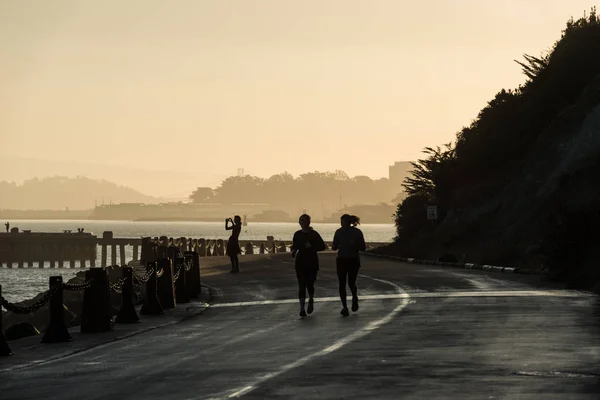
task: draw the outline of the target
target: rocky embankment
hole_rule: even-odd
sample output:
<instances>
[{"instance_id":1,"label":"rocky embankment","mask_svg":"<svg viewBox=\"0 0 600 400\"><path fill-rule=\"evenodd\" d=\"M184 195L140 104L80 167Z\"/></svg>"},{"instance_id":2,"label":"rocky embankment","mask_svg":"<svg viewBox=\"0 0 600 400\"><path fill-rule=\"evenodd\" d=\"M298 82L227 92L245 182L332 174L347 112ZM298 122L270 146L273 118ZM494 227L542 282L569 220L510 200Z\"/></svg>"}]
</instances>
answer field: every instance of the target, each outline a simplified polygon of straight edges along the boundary
<instances>
[{"instance_id":1,"label":"rocky embankment","mask_svg":"<svg viewBox=\"0 0 600 400\"><path fill-rule=\"evenodd\" d=\"M20 314L9 311L2 313L2 325L5 330L5 335L7 340L12 340L45 332L49 323L49 302L35 312L28 314ZM84 291L77 291L63 290L63 302L66 322L68 327L71 327L80 325L80 314L82 309L83 297ZM110 297L114 316L118 313L121 302L121 294L111 290ZM121 267L108 267L109 277L111 284L118 282L122 275L122 271ZM138 285L134 282L134 304L141 304L143 301L142 286ZM75 285L85 283L85 271L79 271L76 276L70 279L67 283ZM22 307L26 307L34 304L44 297L44 293L40 293L32 299L26 300L15 304ZM143 271L138 269L135 273L139 276L143 276Z\"/></svg>"}]
</instances>

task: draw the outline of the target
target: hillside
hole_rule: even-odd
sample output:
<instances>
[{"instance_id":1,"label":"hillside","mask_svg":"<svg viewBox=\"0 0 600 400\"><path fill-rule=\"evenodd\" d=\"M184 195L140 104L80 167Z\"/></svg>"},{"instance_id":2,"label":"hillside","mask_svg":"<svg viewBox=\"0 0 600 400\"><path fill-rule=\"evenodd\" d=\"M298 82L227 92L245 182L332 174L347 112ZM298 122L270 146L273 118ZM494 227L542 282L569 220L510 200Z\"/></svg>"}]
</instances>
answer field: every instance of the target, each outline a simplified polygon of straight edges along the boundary
<instances>
[{"instance_id":1,"label":"hillside","mask_svg":"<svg viewBox=\"0 0 600 400\"><path fill-rule=\"evenodd\" d=\"M592 287L600 282L600 270L594 262L597 250L600 197L598 164L600 160L600 25L594 8L589 15L576 21L570 20L560 39L549 53L541 57L525 56L525 61L519 62L528 80L516 90L501 90L480 113L477 119L458 133L456 142L441 148L426 148L427 157L414 164L414 176L405 181L408 197L399 205L396 216L397 242L383 251L411 257L434 258L448 252L472 262L511 265L543 270L578 287ZM438 205L440 219L433 225L426 218L425 205Z\"/></svg>"},{"instance_id":2,"label":"hillside","mask_svg":"<svg viewBox=\"0 0 600 400\"><path fill-rule=\"evenodd\" d=\"M95 204L109 203L130 202L156 203L158 199L145 195L130 188L122 186L103 180L95 180L83 177L69 178L56 176L39 179L25 180L21 186L11 182L0 181L0 209L25 210L63 210L67 208L71 210L86 210L94 208Z\"/></svg>"}]
</instances>

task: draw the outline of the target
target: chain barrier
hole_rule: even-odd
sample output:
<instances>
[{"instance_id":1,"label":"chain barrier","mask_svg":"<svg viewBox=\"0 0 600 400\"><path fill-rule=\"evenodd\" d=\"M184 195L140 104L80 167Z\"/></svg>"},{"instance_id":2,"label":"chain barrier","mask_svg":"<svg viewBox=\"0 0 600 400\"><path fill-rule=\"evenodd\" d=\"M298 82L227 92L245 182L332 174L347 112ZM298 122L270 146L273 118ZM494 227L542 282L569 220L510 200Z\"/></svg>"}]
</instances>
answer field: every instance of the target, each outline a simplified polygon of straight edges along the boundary
<instances>
[{"instance_id":1,"label":"chain barrier","mask_svg":"<svg viewBox=\"0 0 600 400\"><path fill-rule=\"evenodd\" d=\"M163 273L164 275L164 270L161 268L158 272L157 270L156 277L158 278L162 277Z\"/></svg>"},{"instance_id":2,"label":"chain barrier","mask_svg":"<svg viewBox=\"0 0 600 400\"><path fill-rule=\"evenodd\" d=\"M139 284L143 284L147 283L147 282L154 272L154 269L150 269L150 270L146 272L144 276L141 277L137 276L134 272L133 277L134 281Z\"/></svg>"},{"instance_id":3,"label":"chain barrier","mask_svg":"<svg viewBox=\"0 0 600 400\"><path fill-rule=\"evenodd\" d=\"M75 284L63 283L63 285L62 286L64 290L73 291L78 291L85 290L91 287L95 279L92 279L92 280L84 282L79 284Z\"/></svg>"},{"instance_id":4,"label":"chain barrier","mask_svg":"<svg viewBox=\"0 0 600 400\"><path fill-rule=\"evenodd\" d=\"M29 314L35 312L48 303L51 297L56 291L56 289L45 291L43 296L36 302L30 305L26 306L19 306L15 304L9 302L2 296L0 296L0 303L5 309L14 313L21 314Z\"/></svg>"},{"instance_id":5,"label":"chain barrier","mask_svg":"<svg viewBox=\"0 0 600 400\"><path fill-rule=\"evenodd\" d=\"M118 294L121 294L123 285L126 279L127 278L121 278L115 283L110 285L110 289L114 292Z\"/></svg>"},{"instance_id":6,"label":"chain barrier","mask_svg":"<svg viewBox=\"0 0 600 400\"><path fill-rule=\"evenodd\" d=\"M173 282L176 282L179 277L181 272L183 268L182 269L182 265L179 265L179 267L175 273L173 277Z\"/></svg>"},{"instance_id":7,"label":"chain barrier","mask_svg":"<svg viewBox=\"0 0 600 400\"><path fill-rule=\"evenodd\" d=\"M188 261L184 261L184 263L185 271L188 272L190 271L193 265L193 260L186 260Z\"/></svg>"}]
</instances>

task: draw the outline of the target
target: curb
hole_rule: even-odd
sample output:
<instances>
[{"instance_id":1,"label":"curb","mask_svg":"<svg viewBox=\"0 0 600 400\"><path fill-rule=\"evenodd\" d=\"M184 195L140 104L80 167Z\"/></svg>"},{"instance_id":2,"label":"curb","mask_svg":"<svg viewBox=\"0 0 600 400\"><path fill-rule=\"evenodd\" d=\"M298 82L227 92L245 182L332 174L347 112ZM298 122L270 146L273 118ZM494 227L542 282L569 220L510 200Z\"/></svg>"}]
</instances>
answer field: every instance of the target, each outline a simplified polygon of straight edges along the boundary
<instances>
[{"instance_id":1,"label":"curb","mask_svg":"<svg viewBox=\"0 0 600 400\"><path fill-rule=\"evenodd\" d=\"M432 265L459 268L482 270L489 271L507 273L514 273L531 275L538 274L538 272L524 268L507 267L482 264L467 263L463 262L447 262L428 260L419 260L414 258L410 258L388 255L370 252L361 253L366 255L414 264Z\"/></svg>"}]
</instances>

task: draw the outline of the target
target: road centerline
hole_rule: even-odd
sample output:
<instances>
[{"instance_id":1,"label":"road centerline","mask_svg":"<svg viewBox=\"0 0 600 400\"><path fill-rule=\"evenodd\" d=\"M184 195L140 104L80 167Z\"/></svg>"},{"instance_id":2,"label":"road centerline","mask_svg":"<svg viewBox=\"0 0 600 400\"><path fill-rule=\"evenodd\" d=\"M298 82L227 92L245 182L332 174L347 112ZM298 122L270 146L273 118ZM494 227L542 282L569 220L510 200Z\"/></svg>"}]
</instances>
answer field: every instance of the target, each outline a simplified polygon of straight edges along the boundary
<instances>
[{"instance_id":1,"label":"road centerline","mask_svg":"<svg viewBox=\"0 0 600 400\"><path fill-rule=\"evenodd\" d=\"M277 377L289 371L302 366L316 359L324 356L344 347L353 342L370 334L380 327L388 323L409 304L410 296L407 292L398 285L392 282L375 278L365 275L361 275L361 277L378 281L392 286L396 291L394 299L400 299L401 303L383 317L375 321L369 323L359 330L336 341L332 344L322 349L283 366L275 371L257 377L254 381L235 388L215 397L210 400L222 400L241 397L257 389L267 381ZM245 302L245 304L252 303L252 305L263 303L272 304L277 304L283 300L272 301ZM290 303L290 299L284 299L284 304ZM237 303L228 303L231 304L239 304ZM338 302L340 298L336 298Z\"/></svg>"}]
</instances>

